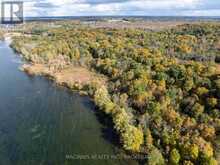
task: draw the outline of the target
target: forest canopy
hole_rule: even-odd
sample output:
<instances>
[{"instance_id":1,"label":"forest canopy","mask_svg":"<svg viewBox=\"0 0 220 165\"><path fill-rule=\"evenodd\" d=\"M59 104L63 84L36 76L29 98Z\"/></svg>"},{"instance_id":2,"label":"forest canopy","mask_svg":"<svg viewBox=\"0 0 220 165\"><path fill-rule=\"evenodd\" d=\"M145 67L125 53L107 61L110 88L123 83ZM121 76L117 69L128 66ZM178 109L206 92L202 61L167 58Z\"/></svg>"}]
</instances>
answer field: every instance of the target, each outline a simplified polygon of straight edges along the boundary
<instances>
[{"instance_id":1,"label":"forest canopy","mask_svg":"<svg viewBox=\"0 0 220 165\"><path fill-rule=\"evenodd\" d=\"M66 65L82 66L96 72L104 75L108 78L108 82L101 87L96 87L94 84L89 87L92 91L91 94L97 106L107 114L111 116L114 124L115 130L119 135L122 146L125 150L132 152L140 153L148 156L147 163L151 165L170 164L176 164L191 165L195 164L206 165L218 165L217 160L219 156L219 150L216 146L216 138L220 136L220 76L219 72L220 52L220 24L204 24L186 24L167 30L157 32L135 29L125 29L91 28L81 26L71 27L62 26L58 28L49 28L44 31L40 31L36 28L31 28L29 33L19 37L15 37L12 46L16 51L22 54L25 59L33 63L38 63L50 65L52 60L62 56Z\"/></svg>"}]
</instances>

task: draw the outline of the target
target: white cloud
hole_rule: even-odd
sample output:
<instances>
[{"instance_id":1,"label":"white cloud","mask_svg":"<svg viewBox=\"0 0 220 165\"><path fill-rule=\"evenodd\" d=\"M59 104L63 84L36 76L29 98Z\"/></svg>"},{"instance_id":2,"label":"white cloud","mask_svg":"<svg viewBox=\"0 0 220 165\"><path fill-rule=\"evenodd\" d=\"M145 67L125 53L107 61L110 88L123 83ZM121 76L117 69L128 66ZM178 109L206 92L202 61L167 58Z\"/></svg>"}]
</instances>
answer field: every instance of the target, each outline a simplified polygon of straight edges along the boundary
<instances>
[{"instance_id":1,"label":"white cloud","mask_svg":"<svg viewBox=\"0 0 220 165\"><path fill-rule=\"evenodd\" d=\"M213 0L211 4L210 1L206 0L29 0L29 2L25 2L25 16L63 16L94 15L152 15L201 15L219 15L220 7L220 0ZM44 5L40 5L39 4L37 8L37 3L44 3ZM213 6L216 9L212 9Z\"/></svg>"},{"instance_id":2,"label":"white cloud","mask_svg":"<svg viewBox=\"0 0 220 165\"><path fill-rule=\"evenodd\" d=\"M185 12L184 15L189 16L220 16L220 10L216 10L215 9L211 10L194 10Z\"/></svg>"}]
</instances>

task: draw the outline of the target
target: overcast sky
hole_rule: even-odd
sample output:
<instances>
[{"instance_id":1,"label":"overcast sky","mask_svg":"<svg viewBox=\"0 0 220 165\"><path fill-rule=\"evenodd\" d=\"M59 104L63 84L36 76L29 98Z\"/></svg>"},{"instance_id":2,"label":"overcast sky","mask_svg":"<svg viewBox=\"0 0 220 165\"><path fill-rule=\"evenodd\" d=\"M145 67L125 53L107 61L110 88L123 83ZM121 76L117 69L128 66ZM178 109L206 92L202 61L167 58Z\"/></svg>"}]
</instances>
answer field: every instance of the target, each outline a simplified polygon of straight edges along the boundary
<instances>
[{"instance_id":1,"label":"overcast sky","mask_svg":"<svg viewBox=\"0 0 220 165\"><path fill-rule=\"evenodd\" d=\"M159 16L220 16L220 0L24 0L24 6L25 16L80 16L103 15L136 15Z\"/></svg>"}]
</instances>

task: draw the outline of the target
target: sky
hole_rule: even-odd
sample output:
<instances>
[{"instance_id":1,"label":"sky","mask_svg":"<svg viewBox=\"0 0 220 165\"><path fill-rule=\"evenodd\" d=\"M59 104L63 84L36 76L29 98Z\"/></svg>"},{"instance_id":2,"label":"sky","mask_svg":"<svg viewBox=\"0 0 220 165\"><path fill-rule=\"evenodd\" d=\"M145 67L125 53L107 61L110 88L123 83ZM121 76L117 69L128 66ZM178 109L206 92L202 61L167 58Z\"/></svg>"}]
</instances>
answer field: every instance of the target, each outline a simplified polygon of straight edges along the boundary
<instances>
[{"instance_id":1,"label":"sky","mask_svg":"<svg viewBox=\"0 0 220 165\"><path fill-rule=\"evenodd\" d=\"M123 15L146 16L220 16L220 0L24 0L24 12L25 16L33 17L34 16L94 16L117 15Z\"/></svg>"}]
</instances>

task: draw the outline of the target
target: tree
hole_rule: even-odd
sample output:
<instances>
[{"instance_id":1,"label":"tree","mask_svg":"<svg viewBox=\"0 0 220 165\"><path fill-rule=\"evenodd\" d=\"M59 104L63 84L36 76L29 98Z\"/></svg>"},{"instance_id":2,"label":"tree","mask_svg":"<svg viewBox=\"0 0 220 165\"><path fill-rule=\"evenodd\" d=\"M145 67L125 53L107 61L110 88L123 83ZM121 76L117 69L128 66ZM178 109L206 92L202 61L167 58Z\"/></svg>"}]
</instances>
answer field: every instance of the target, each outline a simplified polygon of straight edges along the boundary
<instances>
[{"instance_id":1,"label":"tree","mask_svg":"<svg viewBox=\"0 0 220 165\"><path fill-rule=\"evenodd\" d=\"M129 126L130 125L129 120L130 119L124 108L121 108L117 106L115 111L117 112L114 114L113 115L113 120L115 129L120 133L122 133L126 131Z\"/></svg>"},{"instance_id":2,"label":"tree","mask_svg":"<svg viewBox=\"0 0 220 165\"><path fill-rule=\"evenodd\" d=\"M149 99L150 101L151 96L152 98L152 93L150 92L137 92L139 93L135 95L134 98L134 104L140 109L144 109L144 106L145 108Z\"/></svg>"},{"instance_id":3,"label":"tree","mask_svg":"<svg viewBox=\"0 0 220 165\"><path fill-rule=\"evenodd\" d=\"M206 88L204 87L200 87L198 88L197 89L197 93L200 97L201 96L208 93L210 91Z\"/></svg>"},{"instance_id":4,"label":"tree","mask_svg":"<svg viewBox=\"0 0 220 165\"><path fill-rule=\"evenodd\" d=\"M197 146L198 144L200 155L201 153L200 157L201 161L205 161L213 157L214 152L212 146L212 144L211 143L206 141L201 137L197 137L193 139L195 140L194 141Z\"/></svg>"},{"instance_id":5,"label":"tree","mask_svg":"<svg viewBox=\"0 0 220 165\"><path fill-rule=\"evenodd\" d=\"M152 147L153 145L153 140L154 140L151 133L151 132L149 128L144 132L146 132L145 135L145 145L146 145L148 149Z\"/></svg>"},{"instance_id":6,"label":"tree","mask_svg":"<svg viewBox=\"0 0 220 165\"><path fill-rule=\"evenodd\" d=\"M177 123L181 120L180 117L179 113L175 111L172 107L170 107L162 113L164 113L164 119L171 125L175 127L176 127L181 125L181 121L180 123Z\"/></svg>"},{"instance_id":7,"label":"tree","mask_svg":"<svg viewBox=\"0 0 220 165\"><path fill-rule=\"evenodd\" d=\"M128 95L125 93L124 93L120 95L120 100L119 103L120 101L120 106L126 107L127 105Z\"/></svg>"},{"instance_id":8,"label":"tree","mask_svg":"<svg viewBox=\"0 0 220 165\"><path fill-rule=\"evenodd\" d=\"M170 156L169 160L171 164L176 165L178 165L181 158L178 150L174 148L175 149L172 149L171 153L170 151Z\"/></svg>"},{"instance_id":9,"label":"tree","mask_svg":"<svg viewBox=\"0 0 220 165\"><path fill-rule=\"evenodd\" d=\"M192 144L192 146L191 144L189 148L190 156L192 159L192 160L196 160L198 158L199 154L199 148L196 144Z\"/></svg>"},{"instance_id":10,"label":"tree","mask_svg":"<svg viewBox=\"0 0 220 165\"><path fill-rule=\"evenodd\" d=\"M209 158L211 159L203 160L205 161L201 162L201 165L218 165L217 159L216 161L214 158Z\"/></svg>"},{"instance_id":11,"label":"tree","mask_svg":"<svg viewBox=\"0 0 220 165\"><path fill-rule=\"evenodd\" d=\"M215 128L212 126L211 126L204 124L200 124L199 127L200 132L202 137L208 140L213 140L215 137Z\"/></svg>"},{"instance_id":12,"label":"tree","mask_svg":"<svg viewBox=\"0 0 220 165\"><path fill-rule=\"evenodd\" d=\"M193 117L198 118L202 113L203 115L204 110L204 106L203 106L198 103L196 103L192 108L192 112L190 113Z\"/></svg>"},{"instance_id":13,"label":"tree","mask_svg":"<svg viewBox=\"0 0 220 165\"><path fill-rule=\"evenodd\" d=\"M184 160L183 165L195 165L190 161L185 161Z\"/></svg>"},{"instance_id":14,"label":"tree","mask_svg":"<svg viewBox=\"0 0 220 165\"><path fill-rule=\"evenodd\" d=\"M194 82L191 78L190 80L186 80L184 86L184 87L186 91L190 91L194 86Z\"/></svg>"},{"instance_id":15,"label":"tree","mask_svg":"<svg viewBox=\"0 0 220 165\"><path fill-rule=\"evenodd\" d=\"M99 107L99 108L103 109L106 113L111 113L111 109L112 111L114 106L109 97L110 97L107 90L103 85L101 88L100 86L100 88L96 90L94 97L95 104L96 103Z\"/></svg>"},{"instance_id":16,"label":"tree","mask_svg":"<svg viewBox=\"0 0 220 165\"><path fill-rule=\"evenodd\" d=\"M127 150L133 151L136 152L140 151L140 148L143 143L143 132L139 129L133 126L129 125L122 134L123 147Z\"/></svg>"},{"instance_id":17,"label":"tree","mask_svg":"<svg viewBox=\"0 0 220 165\"><path fill-rule=\"evenodd\" d=\"M162 154L161 153L158 149L154 147L150 152L148 156L148 165L165 165L165 161Z\"/></svg>"},{"instance_id":18,"label":"tree","mask_svg":"<svg viewBox=\"0 0 220 165\"><path fill-rule=\"evenodd\" d=\"M208 98L207 101L208 105L213 108L218 104L218 100L216 98L212 97L213 98Z\"/></svg>"},{"instance_id":19,"label":"tree","mask_svg":"<svg viewBox=\"0 0 220 165\"><path fill-rule=\"evenodd\" d=\"M194 161L198 159L199 153L199 149L198 145L194 144L186 143L182 145L181 148L181 152L185 159L191 160L195 160Z\"/></svg>"}]
</instances>

